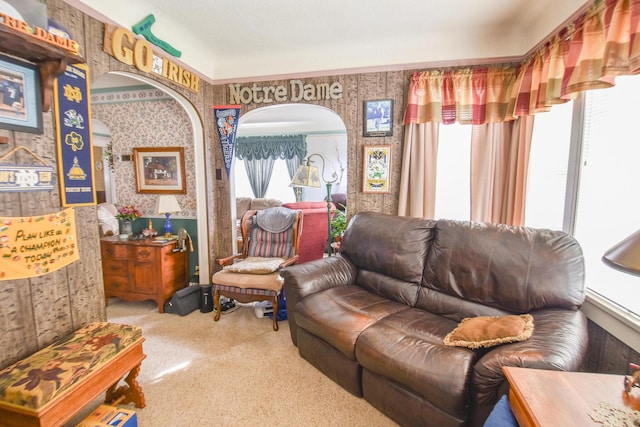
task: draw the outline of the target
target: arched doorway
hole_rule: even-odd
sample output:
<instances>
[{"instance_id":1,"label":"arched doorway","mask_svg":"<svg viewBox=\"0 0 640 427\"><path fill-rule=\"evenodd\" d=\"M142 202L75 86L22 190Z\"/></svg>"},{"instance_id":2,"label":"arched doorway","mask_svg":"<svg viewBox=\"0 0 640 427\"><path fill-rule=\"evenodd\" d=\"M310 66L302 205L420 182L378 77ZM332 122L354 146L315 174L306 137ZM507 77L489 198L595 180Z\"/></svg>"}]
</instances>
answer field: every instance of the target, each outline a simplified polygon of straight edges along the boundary
<instances>
[{"instance_id":1,"label":"arched doorway","mask_svg":"<svg viewBox=\"0 0 640 427\"><path fill-rule=\"evenodd\" d=\"M168 87L154 80L138 75L125 72L112 71L101 76L92 84L92 92L94 87L106 88L110 85L131 85L132 82L151 86L160 90L178 103L184 109L192 130L193 140L193 161L195 186L193 190L196 200L196 210L198 241L198 265L200 273L200 281L207 284L209 280L209 237L206 202L207 203L204 155L204 133L201 118L191 103L179 93Z\"/></svg>"},{"instance_id":2,"label":"arched doorway","mask_svg":"<svg viewBox=\"0 0 640 427\"><path fill-rule=\"evenodd\" d=\"M335 111L322 106L310 104L279 104L254 109L241 116L238 123L236 144L240 138L265 137L275 137L283 135L303 135L307 145L307 156L313 153L321 153L326 160L325 177L329 178L334 171L339 177L332 189L332 193L347 193L347 130L343 120ZM289 185L291 178L283 160L275 162L268 190L263 197L276 199L286 202L295 201L295 193ZM235 197L253 197L243 161L234 158L231 170L231 181L230 192L232 211L232 219L235 225L237 217ZM326 188L305 188L303 199L309 201L321 201L326 197Z\"/></svg>"}]
</instances>

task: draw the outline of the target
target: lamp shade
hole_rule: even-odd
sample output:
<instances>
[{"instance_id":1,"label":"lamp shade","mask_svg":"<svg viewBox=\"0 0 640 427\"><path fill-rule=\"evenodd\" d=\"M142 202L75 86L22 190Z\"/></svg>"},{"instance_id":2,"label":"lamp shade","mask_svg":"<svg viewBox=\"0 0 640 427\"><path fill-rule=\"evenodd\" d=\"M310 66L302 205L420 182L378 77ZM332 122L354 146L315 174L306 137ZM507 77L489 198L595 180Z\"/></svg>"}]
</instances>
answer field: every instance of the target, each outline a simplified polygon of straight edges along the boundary
<instances>
[{"instance_id":1,"label":"lamp shade","mask_svg":"<svg viewBox=\"0 0 640 427\"><path fill-rule=\"evenodd\" d=\"M321 185L320 177L318 167L312 166L308 165L300 165L290 185L292 187L320 187Z\"/></svg>"},{"instance_id":2,"label":"lamp shade","mask_svg":"<svg viewBox=\"0 0 640 427\"><path fill-rule=\"evenodd\" d=\"M175 196L173 195L162 195L158 198L156 212L159 214L173 213L180 212L181 209Z\"/></svg>"},{"instance_id":3,"label":"lamp shade","mask_svg":"<svg viewBox=\"0 0 640 427\"><path fill-rule=\"evenodd\" d=\"M640 275L640 229L605 252L601 260L607 265L613 268L635 275Z\"/></svg>"}]
</instances>

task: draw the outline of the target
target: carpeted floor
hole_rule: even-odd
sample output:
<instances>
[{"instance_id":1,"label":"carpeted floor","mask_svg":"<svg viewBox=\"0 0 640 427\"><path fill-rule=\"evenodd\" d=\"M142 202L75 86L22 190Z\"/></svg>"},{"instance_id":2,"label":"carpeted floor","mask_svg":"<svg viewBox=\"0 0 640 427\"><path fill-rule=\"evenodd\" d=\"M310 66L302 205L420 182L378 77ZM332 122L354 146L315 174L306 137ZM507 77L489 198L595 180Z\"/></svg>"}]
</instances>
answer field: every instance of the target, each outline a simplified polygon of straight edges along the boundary
<instances>
[{"instance_id":1,"label":"carpeted floor","mask_svg":"<svg viewBox=\"0 0 640 427\"><path fill-rule=\"evenodd\" d=\"M109 321L141 326L146 340L143 347L147 357L143 362L138 380L146 398L146 408L138 409L131 404L124 407L136 410L139 427L187 426L191 427L216 425L227 426L244 426L266 424L284 426L395 426L396 424L360 398L351 395L299 356L297 349L291 342L287 321L279 322L280 330L273 332L271 319L256 317L252 308L242 307L214 322L212 313L193 312L184 317L174 314L159 314L154 302L130 303L111 298L107 311ZM73 426L102 402L97 400L67 425Z\"/></svg>"}]
</instances>

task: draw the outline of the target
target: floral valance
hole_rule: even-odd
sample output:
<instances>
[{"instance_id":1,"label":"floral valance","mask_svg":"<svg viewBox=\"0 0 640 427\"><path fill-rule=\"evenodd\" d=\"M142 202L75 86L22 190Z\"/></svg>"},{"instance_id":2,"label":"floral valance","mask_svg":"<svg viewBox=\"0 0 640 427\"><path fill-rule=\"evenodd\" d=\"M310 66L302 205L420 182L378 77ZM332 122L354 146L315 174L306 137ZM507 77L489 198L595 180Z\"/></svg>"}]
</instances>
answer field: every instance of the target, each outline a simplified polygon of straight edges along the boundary
<instances>
[{"instance_id":1,"label":"floral valance","mask_svg":"<svg viewBox=\"0 0 640 427\"><path fill-rule=\"evenodd\" d=\"M615 76L636 74L640 73L640 0L599 0L567 27L561 30L539 49L517 66L484 67L450 70L430 70L414 73L410 83L407 106L404 120L404 124L417 124L429 122L479 124L512 120L519 117L549 110L552 105L566 102L582 91L610 87L615 84Z\"/></svg>"},{"instance_id":2,"label":"floral valance","mask_svg":"<svg viewBox=\"0 0 640 427\"><path fill-rule=\"evenodd\" d=\"M306 135L282 135L278 136L261 136L239 137L236 140L235 155L238 159L244 160L265 159L289 159L298 158L302 159L306 157L307 151Z\"/></svg>"}]
</instances>

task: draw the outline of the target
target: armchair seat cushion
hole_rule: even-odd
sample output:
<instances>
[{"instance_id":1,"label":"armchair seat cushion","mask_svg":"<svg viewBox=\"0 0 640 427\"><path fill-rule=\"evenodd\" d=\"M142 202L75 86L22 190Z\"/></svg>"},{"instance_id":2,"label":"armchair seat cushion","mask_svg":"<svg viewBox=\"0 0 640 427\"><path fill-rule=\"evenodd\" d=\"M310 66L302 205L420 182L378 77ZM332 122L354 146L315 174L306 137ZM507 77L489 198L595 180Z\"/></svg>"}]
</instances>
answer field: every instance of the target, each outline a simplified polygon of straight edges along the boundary
<instances>
[{"instance_id":1,"label":"armchair seat cushion","mask_svg":"<svg viewBox=\"0 0 640 427\"><path fill-rule=\"evenodd\" d=\"M356 358L363 368L407 388L444 412L464 418L467 410L465 403L473 367L478 355L467 348L445 346L442 339L456 326L456 322L441 316L415 308L411 308L388 316L363 331L357 341Z\"/></svg>"},{"instance_id":2,"label":"armchair seat cushion","mask_svg":"<svg viewBox=\"0 0 640 427\"><path fill-rule=\"evenodd\" d=\"M274 292L279 292L282 288L283 285L278 272L267 274L239 274L225 270L221 270L213 275L212 279L213 283L217 285L220 291L234 288L247 289L263 289L267 291L273 291L265 293L268 295Z\"/></svg>"},{"instance_id":3,"label":"armchair seat cushion","mask_svg":"<svg viewBox=\"0 0 640 427\"><path fill-rule=\"evenodd\" d=\"M406 305L385 298L367 291L357 286L343 286L325 290L308 297L296 305L295 314L298 326L329 343L351 360L355 360L355 345L359 335L370 326L383 318L399 311L409 309Z\"/></svg>"},{"instance_id":4,"label":"armchair seat cushion","mask_svg":"<svg viewBox=\"0 0 640 427\"><path fill-rule=\"evenodd\" d=\"M258 274L265 274L272 273L278 270L280 266L284 261L284 258L270 257L265 258L263 257L247 257L241 261L224 267L224 270L237 273Z\"/></svg>"}]
</instances>

